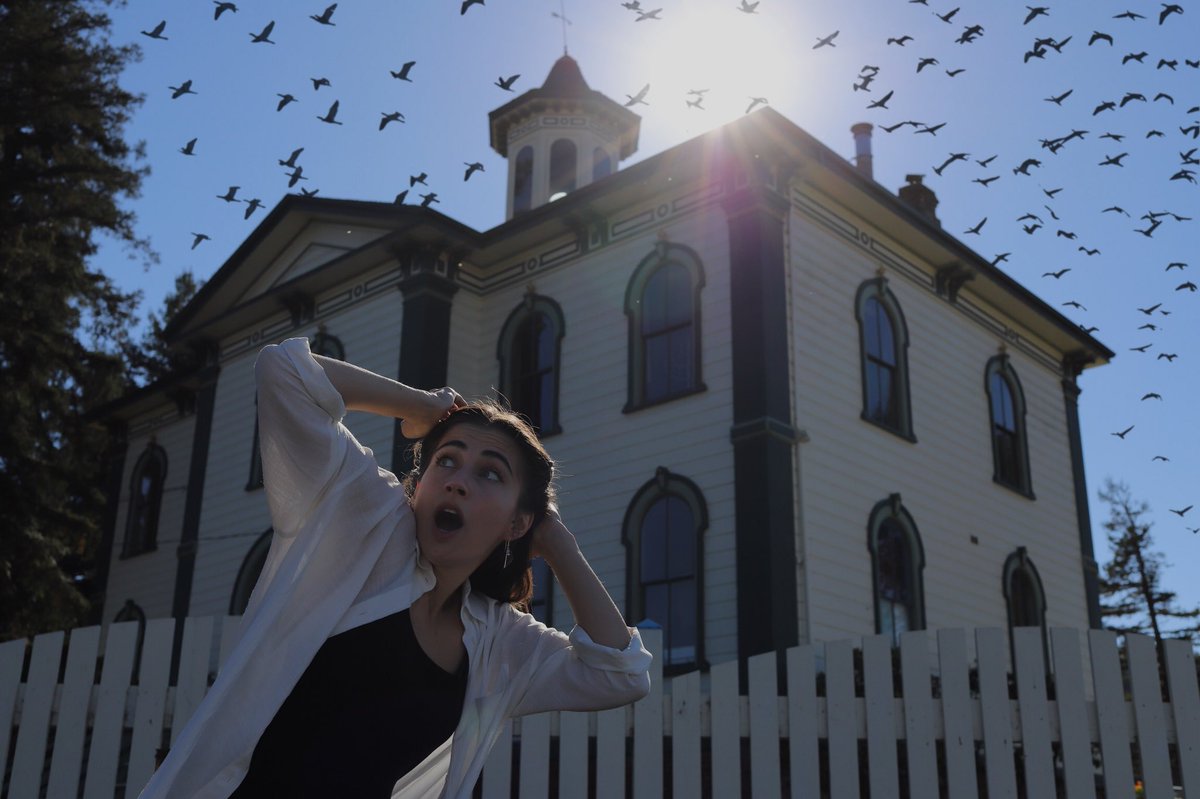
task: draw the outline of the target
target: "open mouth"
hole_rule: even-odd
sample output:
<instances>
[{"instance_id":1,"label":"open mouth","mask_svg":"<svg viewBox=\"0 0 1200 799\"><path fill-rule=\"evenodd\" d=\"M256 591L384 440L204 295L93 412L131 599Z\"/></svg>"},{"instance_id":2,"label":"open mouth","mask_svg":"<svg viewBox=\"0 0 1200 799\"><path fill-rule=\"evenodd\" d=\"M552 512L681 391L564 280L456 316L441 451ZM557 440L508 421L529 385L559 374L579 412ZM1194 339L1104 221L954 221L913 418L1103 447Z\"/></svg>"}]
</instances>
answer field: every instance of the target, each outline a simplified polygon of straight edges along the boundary
<instances>
[{"instance_id":1,"label":"open mouth","mask_svg":"<svg viewBox=\"0 0 1200 799\"><path fill-rule=\"evenodd\" d=\"M443 507L436 511L433 520L436 527L443 532L452 532L456 531L462 527L463 521L461 513L455 509L450 507Z\"/></svg>"}]
</instances>

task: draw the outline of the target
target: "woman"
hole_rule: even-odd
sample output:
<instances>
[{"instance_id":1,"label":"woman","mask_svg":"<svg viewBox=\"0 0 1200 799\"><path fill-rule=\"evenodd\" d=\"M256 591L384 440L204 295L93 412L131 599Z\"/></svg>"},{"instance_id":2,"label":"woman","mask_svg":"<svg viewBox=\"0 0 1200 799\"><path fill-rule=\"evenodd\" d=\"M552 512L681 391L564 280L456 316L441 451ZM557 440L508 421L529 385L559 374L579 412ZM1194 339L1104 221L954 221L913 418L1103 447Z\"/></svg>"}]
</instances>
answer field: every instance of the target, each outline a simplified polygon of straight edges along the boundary
<instances>
[{"instance_id":1,"label":"woman","mask_svg":"<svg viewBox=\"0 0 1200 799\"><path fill-rule=\"evenodd\" d=\"M496 405L467 404L452 389L424 392L342 362L312 355L304 338L263 349L256 362L260 443L266 492L274 529L272 545L240 626L240 637L216 681L143 792L142 797L266 797L469 796L506 718L550 710L594 710L624 705L647 694L649 657L635 628L629 628L554 509L553 464L528 426ZM347 408L401 418L404 436L418 439L415 468L403 487L340 422ZM568 637L513 607L529 598L529 556L545 557L570 603L578 625Z\"/></svg>"}]
</instances>

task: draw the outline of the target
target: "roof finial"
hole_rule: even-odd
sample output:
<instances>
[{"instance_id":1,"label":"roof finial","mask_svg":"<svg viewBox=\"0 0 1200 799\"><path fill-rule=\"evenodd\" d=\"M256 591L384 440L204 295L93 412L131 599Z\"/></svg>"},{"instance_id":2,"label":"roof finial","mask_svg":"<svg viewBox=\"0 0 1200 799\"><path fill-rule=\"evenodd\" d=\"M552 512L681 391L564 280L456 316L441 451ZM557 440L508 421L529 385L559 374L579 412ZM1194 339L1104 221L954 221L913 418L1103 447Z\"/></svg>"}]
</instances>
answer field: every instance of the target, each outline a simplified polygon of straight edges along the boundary
<instances>
[{"instance_id":1,"label":"roof finial","mask_svg":"<svg viewBox=\"0 0 1200 799\"><path fill-rule=\"evenodd\" d=\"M573 24L565 15L565 0L560 0L560 12L552 12L552 16L560 19L562 24L563 44L563 56L568 55L567 36L567 25Z\"/></svg>"}]
</instances>

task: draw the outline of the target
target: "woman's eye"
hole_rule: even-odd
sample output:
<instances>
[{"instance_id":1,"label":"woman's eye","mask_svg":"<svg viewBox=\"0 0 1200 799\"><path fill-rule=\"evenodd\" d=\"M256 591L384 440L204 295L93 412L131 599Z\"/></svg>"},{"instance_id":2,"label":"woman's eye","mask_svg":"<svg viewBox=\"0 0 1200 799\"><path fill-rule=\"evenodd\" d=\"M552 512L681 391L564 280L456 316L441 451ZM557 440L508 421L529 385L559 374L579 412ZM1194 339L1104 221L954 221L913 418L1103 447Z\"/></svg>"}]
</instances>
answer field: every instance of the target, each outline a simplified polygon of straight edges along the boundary
<instances>
[{"instance_id":1,"label":"woman's eye","mask_svg":"<svg viewBox=\"0 0 1200 799\"><path fill-rule=\"evenodd\" d=\"M502 478L500 474L497 470L490 468L483 469L484 476L488 479L498 482L502 482Z\"/></svg>"},{"instance_id":2,"label":"woman's eye","mask_svg":"<svg viewBox=\"0 0 1200 799\"><path fill-rule=\"evenodd\" d=\"M439 466L452 466L454 462L453 456L448 455L440 455L434 462Z\"/></svg>"}]
</instances>

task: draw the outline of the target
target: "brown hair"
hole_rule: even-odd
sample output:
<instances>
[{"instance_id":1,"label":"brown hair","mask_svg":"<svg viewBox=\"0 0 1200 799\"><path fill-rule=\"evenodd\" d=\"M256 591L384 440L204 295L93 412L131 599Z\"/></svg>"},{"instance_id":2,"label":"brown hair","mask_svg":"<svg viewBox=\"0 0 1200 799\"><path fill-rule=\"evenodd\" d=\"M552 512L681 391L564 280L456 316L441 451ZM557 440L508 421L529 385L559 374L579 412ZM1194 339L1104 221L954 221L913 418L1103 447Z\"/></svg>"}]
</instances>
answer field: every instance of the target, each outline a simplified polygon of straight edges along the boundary
<instances>
[{"instance_id":1,"label":"brown hair","mask_svg":"<svg viewBox=\"0 0 1200 799\"><path fill-rule=\"evenodd\" d=\"M417 483L429 467L422 455L435 452L447 432L456 425L465 424L503 432L516 445L519 455L518 473L521 489L518 499L518 510L532 514L532 522L528 533L510 543L511 560L507 568L503 567L504 543L495 548L470 577L472 589L501 602L511 603L527 611L533 588L530 560L533 532L556 499L554 463L526 418L490 398L470 402L466 407L457 409L436 425L419 441L412 446L413 467L404 477L402 484L408 497L413 497Z\"/></svg>"}]
</instances>

